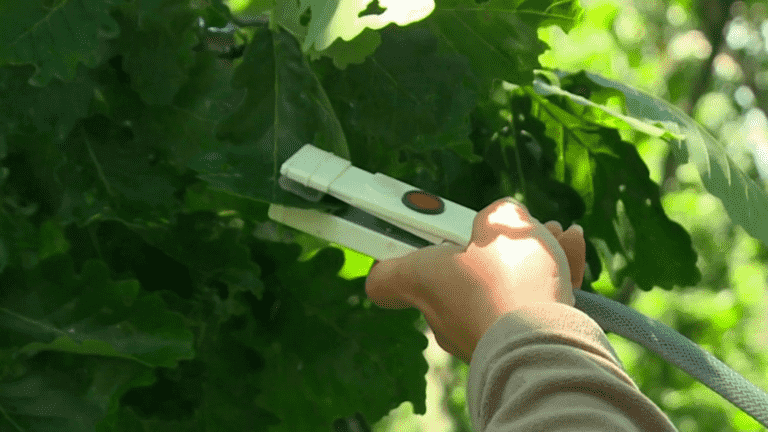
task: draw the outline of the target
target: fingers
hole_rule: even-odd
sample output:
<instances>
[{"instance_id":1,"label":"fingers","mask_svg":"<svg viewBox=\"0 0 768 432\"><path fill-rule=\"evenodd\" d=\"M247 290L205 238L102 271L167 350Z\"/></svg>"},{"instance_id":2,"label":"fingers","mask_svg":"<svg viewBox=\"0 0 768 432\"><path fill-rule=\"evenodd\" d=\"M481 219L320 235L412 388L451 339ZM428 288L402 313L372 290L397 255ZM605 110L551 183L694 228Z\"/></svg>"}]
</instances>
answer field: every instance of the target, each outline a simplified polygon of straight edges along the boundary
<instances>
[{"instance_id":1,"label":"fingers","mask_svg":"<svg viewBox=\"0 0 768 432\"><path fill-rule=\"evenodd\" d=\"M409 307L418 307L416 295L419 281L419 273L417 269L429 268L436 262L445 262L447 255L451 255L465 250L465 248L447 240L444 244L430 246L416 250L405 256L398 258L380 261L371 269L366 279L365 288L368 298L378 306L390 309L401 309Z\"/></svg>"},{"instance_id":2,"label":"fingers","mask_svg":"<svg viewBox=\"0 0 768 432\"><path fill-rule=\"evenodd\" d=\"M443 254L454 254L466 249L447 240L444 244L420 249L404 257L380 261L370 271L366 280L365 289L369 299L380 307L398 309L416 306L417 299L415 295L418 272L411 270L421 265L426 269L432 262L439 262ZM512 198L506 197L494 202L479 212L473 223L472 242L482 247L502 233L512 238L529 235L539 222L528 211L526 207ZM585 244L582 232L573 226L564 232L561 225L555 220L543 224L557 240L567 256L571 277L572 286L578 290L581 286L585 265Z\"/></svg>"},{"instance_id":3,"label":"fingers","mask_svg":"<svg viewBox=\"0 0 768 432\"><path fill-rule=\"evenodd\" d=\"M564 232L560 223L556 221L548 221L544 225L558 241L565 252L568 259L571 276L572 285L574 289L580 289L585 269L585 241L583 235L583 230L579 231L578 225L572 225L568 230Z\"/></svg>"},{"instance_id":4,"label":"fingers","mask_svg":"<svg viewBox=\"0 0 768 432\"><path fill-rule=\"evenodd\" d=\"M544 224L547 229L551 232L553 236L557 239L563 234L563 229L560 223L556 221L549 221Z\"/></svg>"},{"instance_id":5,"label":"fingers","mask_svg":"<svg viewBox=\"0 0 768 432\"><path fill-rule=\"evenodd\" d=\"M399 293L398 289L391 289L400 285L398 282L404 280L400 275L398 266L400 259L390 259L378 262L370 270L365 283L365 290L368 297L372 302L381 307L389 309L403 309L411 306Z\"/></svg>"},{"instance_id":6,"label":"fingers","mask_svg":"<svg viewBox=\"0 0 768 432\"><path fill-rule=\"evenodd\" d=\"M488 243L495 237L502 233L511 238L528 235L530 234L530 230L535 228L537 220L530 214L525 206L511 197L504 197L494 202L479 212L474 221L473 226L472 242L482 247ZM557 239L567 256L571 276L572 288L580 289L585 269L585 242L582 229L572 226L564 232L558 221L550 221L544 224L556 240Z\"/></svg>"},{"instance_id":7,"label":"fingers","mask_svg":"<svg viewBox=\"0 0 768 432\"><path fill-rule=\"evenodd\" d=\"M585 267L585 241L583 231L579 225L573 225L558 238L560 244L567 256L571 275L571 281L574 289L580 289L584 275Z\"/></svg>"}]
</instances>

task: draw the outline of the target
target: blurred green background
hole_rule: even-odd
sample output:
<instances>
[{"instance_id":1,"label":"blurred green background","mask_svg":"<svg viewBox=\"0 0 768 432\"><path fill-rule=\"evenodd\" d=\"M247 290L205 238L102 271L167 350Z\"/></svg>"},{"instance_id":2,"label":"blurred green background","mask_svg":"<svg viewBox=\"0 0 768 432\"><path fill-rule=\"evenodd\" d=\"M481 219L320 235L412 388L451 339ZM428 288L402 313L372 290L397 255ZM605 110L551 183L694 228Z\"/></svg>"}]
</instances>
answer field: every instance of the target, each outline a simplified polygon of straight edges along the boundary
<instances>
[{"instance_id":1,"label":"blurred green background","mask_svg":"<svg viewBox=\"0 0 768 432\"><path fill-rule=\"evenodd\" d=\"M567 35L557 26L541 30L540 35L552 48L539 58L543 66L571 71L584 69L627 84L670 101L708 128L726 147L731 158L754 179L765 186L768 181L768 66L768 6L761 2L723 1L656 1L581 0L586 12L584 21ZM657 288L648 293L612 286L605 272L594 288L610 296L615 290L624 289L631 307L680 331L764 390L768 387L768 248L746 235L742 228L731 223L721 202L706 192L693 166L676 164L669 154L666 143L651 138L639 144L639 151L662 190L662 203L668 215L691 233L703 278L698 286L666 291ZM630 375L645 394L667 413L680 432L709 431L758 431L764 428L716 393L638 345L612 334L607 335ZM468 366L442 351L423 322L430 344L425 352L429 365L426 415L414 415L411 403L404 403L373 426L374 432L473 431L466 406L466 385ZM367 275L373 259L334 244L343 250L348 260L339 275L349 279ZM306 261L325 243L316 239L301 237ZM235 13L248 9L249 0L228 3Z\"/></svg>"}]
</instances>

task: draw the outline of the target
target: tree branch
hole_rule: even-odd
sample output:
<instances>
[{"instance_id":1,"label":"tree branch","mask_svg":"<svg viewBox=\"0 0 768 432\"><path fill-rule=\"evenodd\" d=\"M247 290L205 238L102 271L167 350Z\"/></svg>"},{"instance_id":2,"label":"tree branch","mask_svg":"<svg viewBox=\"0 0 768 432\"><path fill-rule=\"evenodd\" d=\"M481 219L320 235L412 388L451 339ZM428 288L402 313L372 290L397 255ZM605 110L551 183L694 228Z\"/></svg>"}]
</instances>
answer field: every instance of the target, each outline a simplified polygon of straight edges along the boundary
<instances>
[{"instance_id":1,"label":"tree branch","mask_svg":"<svg viewBox=\"0 0 768 432\"><path fill-rule=\"evenodd\" d=\"M269 15L263 15L258 17L253 20L244 20L237 18L233 16L231 18L231 22L239 27L268 27L269 23Z\"/></svg>"}]
</instances>

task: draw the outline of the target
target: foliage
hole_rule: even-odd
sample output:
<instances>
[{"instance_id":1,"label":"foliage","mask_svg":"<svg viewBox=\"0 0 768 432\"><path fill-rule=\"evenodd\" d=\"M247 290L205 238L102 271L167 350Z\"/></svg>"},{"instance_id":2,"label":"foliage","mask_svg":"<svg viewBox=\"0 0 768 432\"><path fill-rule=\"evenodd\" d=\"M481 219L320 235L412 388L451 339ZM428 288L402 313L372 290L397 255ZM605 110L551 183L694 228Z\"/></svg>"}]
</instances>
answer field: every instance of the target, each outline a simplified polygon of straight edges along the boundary
<instances>
[{"instance_id":1,"label":"foliage","mask_svg":"<svg viewBox=\"0 0 768 432\"><path fill-rule=\"evenodd\" d=\"M0 2L0 194L0 335L0 427L14 431L321 430L378 420L403 401L411 401L417 413L425 412L425 338L414 323L420 316L415 310L388 311L374 307L365 299L363 278L347 280L338 276L345 259L338 249L326 247L308 260L298 260L308 236L283 231L266 235L268 203L329 209L332 203L310 204L282 190L277 183L279 165L308 141L372 172L382 172L476 210L503 196L518 196L538 219L581 224L589 241L585 291L601 276L603 263L614 286L631 279L644 291L697 284L701 278L689 233L665 214L658 189L637 150L619 131L650 133L696 160L712 159L732 170L738 183L716 178L706 185L731 208L755 208L766 201L766 192L732 165L713 140L691 142L685 128L693 123L684 114L662 119L663 104L588 75L541 70L538 58L546 48L536 30L554 24L568 32L582 14L577 1L441 1L404 4L339 2L329 9L326 2L256 2L256 10L269 13L269 22L241 22L222 2L44 0L24 3ZM754 226L752 210L742 219L730 213L751 235L765 241L764 227ZM627 97L641 98L653 109L641 114L628 109ZM621 99L620 112L606 113L605 106L612 97ZM730 193L747 187L750 195Z\"/></svg>"}]
</instances>

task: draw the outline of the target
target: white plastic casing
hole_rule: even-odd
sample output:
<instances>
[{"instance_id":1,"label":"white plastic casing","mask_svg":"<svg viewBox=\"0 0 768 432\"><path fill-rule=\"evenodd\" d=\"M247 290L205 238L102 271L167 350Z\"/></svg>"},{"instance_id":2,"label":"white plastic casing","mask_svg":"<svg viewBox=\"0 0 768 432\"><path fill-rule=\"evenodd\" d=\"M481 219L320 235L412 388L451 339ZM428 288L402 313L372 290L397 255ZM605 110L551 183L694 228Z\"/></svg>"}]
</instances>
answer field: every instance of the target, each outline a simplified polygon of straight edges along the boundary
<instances>
[{"instance_id":1,"label":"white plastic casing","mask_svg":"<svg viewBox=\"0 0 768 432\"><path fill-rule=\"evenodd\" d=\"M379 260L383 260L401 257L415 250L414 246L402 242L378 232L367 229L357 224L335 216L312 209L302 209L274 204L270 204L268 214L271 219L330 242L342 245L346 247Z\"/></svg>"},{"instance_id":2,"label":"white plastic casing","mask_svg":"<svg viewBox=\"0 0 768 432\"><path fill-rule=\"evenodd\" d=\"M447 240L463 246L467 246L471 238L473 221L478 212L443 198L444 211L437 215L419 213L402 204L402 197L405 193L420 189L380 173L373 174L352 166L351 162L306 143L302 148L281 165L281 174L304 185L329 194L353 206L382 219L435 244L440 244ZM313 209L301 209L272 204L268 213L271 219L332 242L340 244L380 260L401 257L413 251L414 247L341 218Z\"/></svg>"}]
</instances>

